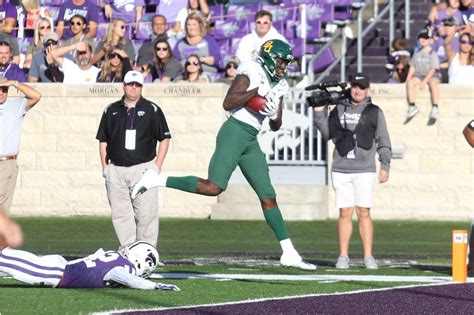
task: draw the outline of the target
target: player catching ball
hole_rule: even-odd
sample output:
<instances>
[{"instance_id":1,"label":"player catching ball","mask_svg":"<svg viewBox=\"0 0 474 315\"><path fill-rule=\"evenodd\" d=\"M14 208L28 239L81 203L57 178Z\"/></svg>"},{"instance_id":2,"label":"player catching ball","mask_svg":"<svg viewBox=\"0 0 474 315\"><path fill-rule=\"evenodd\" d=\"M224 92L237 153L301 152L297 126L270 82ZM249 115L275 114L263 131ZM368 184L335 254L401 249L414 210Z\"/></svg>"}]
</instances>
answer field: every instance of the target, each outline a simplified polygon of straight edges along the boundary
<instances>
[{"instance_id":1,"label":"player catching ball","mask_svg":"<svg viewBox=\"0 0 474 315\"><path fill-rule=\"evenodd\" d=\"M231 175L238 165L243 174L258 196L266 222L271 227L283 250L280 262L283 266L294 267L306 270L316 270L316 265L305 263L293 246L276 200L276 195L270 180L269 169L264 154L261 150L257 139L257 135L265 118L269 118L270 128L274 131L278 131L282 124L282 105L283 96L288 92L287 73L287 66L294 58L291 47L286 43L280 40L268 40L261 47L257 61L248 61L240 65L237 70L235 79L229 89L223 103L223 108L230 113L230 117L222 126L217 136L216 147L208 168L208 179L199 178L195 176L177 177L170 177L159 175L156 171L149 169L135 186L132 195L133 199L153 187L168 187L188 192L211 196L216 196L226 190ZM261 97L265 98L263 103Z\"/></svg>"}]
</instances>

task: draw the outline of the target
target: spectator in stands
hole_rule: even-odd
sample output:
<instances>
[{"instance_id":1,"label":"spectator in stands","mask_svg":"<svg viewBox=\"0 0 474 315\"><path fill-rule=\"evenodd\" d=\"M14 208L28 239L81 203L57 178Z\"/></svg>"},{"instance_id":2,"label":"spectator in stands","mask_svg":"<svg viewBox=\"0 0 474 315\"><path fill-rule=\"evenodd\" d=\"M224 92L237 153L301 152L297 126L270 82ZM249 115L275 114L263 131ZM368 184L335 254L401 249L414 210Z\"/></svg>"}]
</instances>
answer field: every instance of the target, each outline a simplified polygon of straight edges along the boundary
<instances>
[{"instance_id":1,"label":"spectator in stands","mask_svg":"<svg viewBox=\"0 0 474 315\"><path fill-rule=\"evenodd\" d=\"M0 32L0 42L6 42L11 48L11 52L12 56L11 58L13 63L18 65L20 61L20 50L18 40L10 35L2 32Z\"/></svg>"},{"instance_id":2,"label":"spectator in stands","mask_svg":"<svg viewBox=\"0 0 474 315\"><path fill-rule=\"evenodd\" d=\"M439 89L438 85L440 81L439 66L439 60L437 54L432 50L431 45L432 40L428 29L422 29L418 35L418 41L422 48L414 54L410 62L410 67L406 82L407 88L408 109L405 123L408 123L419 112L419 108L415 104L415 87L418 86L420 91L424 89L428 83L430 89L432 106L429 118L429 125L434 124L438 116L438 107Z\"/></svg>"},{"instance_id":3,"label":"spectator in stands","mask_svg":"<svg viewBox=\"0 0 474 315\"><path fill-rule=\"evenodd\" d=\"M145 79L154 82L160 82L164 83L174 81L178 76L182 75L184 69L181 63L177 59L173 57L173 53L171 47L169 43L166 39L161 39L156 42L155 48L155 56L154 60L143 66L144 73Z\"/></svg>"},{"instance_id":4,"label":"spectator in stands","mask_svg":"<svg viewBox=\"0 0 474 315\"><path fill-rule=\"evenodd\" d=\"M434 15L429 17L429 20L433 29L433 31L437 31L443 20L448 17L454 17L458 21L458 25L463 25L464 23L463 24L462 14L460 10L459 11L460 4L459 0L448 0L448 4L447 8L439 10L438 10L433 14Z\"/></svg>"},{"instance_id":5,"label":"spectator in stands","mask_svg":"<svg viewBox=\"0 0 474 315\"><path fill-rule=\"evenodd\" d=\"M107 19L112 20L116 19L120 19L124 20L127 25L132 25L136 29L138 28L138 24L143 16L143 9L146 3L142 0L101 0L100 6L104 8L104 14Z\"/></svg>"},{"instance_id":6,"label":"spectator in stands","mask_svg":"<svg viewBox=\"0 0 474 315\"><path fill-rule=\"evenodd\" d=\"M470 33L472 37L472 33L471 33L474 29L474 1L472 0L461 0L461 6L460 10L462 15L464 25L461 30L461 33Z\"/></svg>"},{"instance_id":7,"label":"spectator in stands","mask_svg":"<svg viewBox=\"0 0 474 315\"><path fill-rule=\"evenodd\" d=\"M227 63L225 67L225 73L224 77L218 79L213 82L220 83L224 83L230 85L231 85L235 78L236 71L240 63L240 62L237 57L231 57Z\"/></svg>"},{"instance_id":8,"label":"spectator in stands","mask_svg":"<svg viewBox=\"0 0 474 315\"><path fill-rule=\"evenodd\" d=\"M394 68L389 79L386 83L405 83L408 73L410 66L410 57L408 56L401 56L395 61Z\"/></svg>"},{"instance_id":9,"label":"spectator in stands","mask_svg":"<svg viewBox=\"0 0 474 315\"><path fill-rule=\"evenodd\" d=\"M18 65L12 62L12 49L9 42L4 41L0 41L0 74L4 76L8 80L16 81L21 82L26 82L27 78L26 74L20 69Z\"/></svg>"},{"instance_id":10,"label":"spectator in stands","mask_svg":"<svg viewBox=\"0 0 474 315\"><path fill-rule=\"evenodd\" d=\"M53 58L51 52L58 47L59 41L57 34L53 32L49 32L44 35L43 42L43 49L37 52L33 56L31 66L29 70L28 77L28 82L63 82L64 76L55 63Z\"/></svg>"},{"instance_id":11,"label":"spectator in stands","mask_svg":"<svg viewBox=\"0 0 474 315\"><path fill-rule=\"evenodd\" d=\"M176 77L176 82L181 83L209 83L210 81L209 77L203 73L203 69L202 64L198 55L193 54L186 59L184 71L183 75L177 78Z\"/></svg>"},{"instance_id":12,"label":"spectator in stands","mask_svg":"<svg viewBox=\"0 0 474 315\"><path fill-rule=\"evenodd\" d=\"M436 3L430 8L427 19L429 21L433 21L435 20L437 16L437 12L441 10L446 9L448 6L448 0L438 0L437 3Z\"/></svg>"},{"instance_id":13,"label":"spectator in stands","mask_svg":"<svg viewBox=\"0 0 474 315\"><path fill-rule=\"evenodd\" d=\"M462 33L459 38L459 52L455 52L451 44L455 39L454 34L450 34L445 40L445 49L448 56L449 66L449 84L464 84L474 86L474 69L473 48L473 44L471 35L467 33Z\"/></svg>"},{"instance_id":14,"label":"spectator in stands","mask_svg":"<svg viewBox=\"0 0 474 315\"><path fill-rule=\"evenodd\" d=\"M110 23L104 38L99 42L93 56L92 63L96 64L100 61L110 52L115 49L119 49L124 50L130 59L130 62L133 63L135 59L135 51L132 43L129 39L125 37L125 20L121 19L113 19Z\"/></svg>"},{"instance_id":15,"label":"spectator in stands","mask_svg":"<svg viewBox=\"0 0 474 315\"><path fill-rule=\"evenodd\" d=\"M61 66L64 74L64 83L95 83L100 69L92 65L92 46L86 42L79 42L72 45L58 48L51 52L53 59L57 65ZM76 63L64 57L69 52L74 50L77 50Z\"/></svg>"},{"instance_id":16,"label":"spectator in stands","mask_svg":"<svg viewBox=\"0 0 474 315\"><path fill-rule=\"evenodd\" d=\"M73 33L70 28L70 21L72 17L78 14L84 16L88 23L87 28L88 26L87 36L90 38L94 38L96 34L97 30L99 15L99 9L97 5L92 2L88 0L68 0L61 5L58 17L56 31L60 39L67 39L73 36Z\"/></svg>"},{"instance_id":17,"label":"spectator in stands","mask_svg":"<svg viewBox=\"0 0 474 315\"><path fill-rule=\"evenodd\" d=\"M438 29L438 36L432 45L432 49L437 53L440 64L441 83L448 83L448 65L449 67L448 59L445 48L445 38L452 34L456 35L458 26L458 21L453 17L449 17L444 19L442 23ZM453 51L458 53L459 49L459 44L457 40L451 43Z\"/></svg>"},{"instance_id":18,"label":"spectator in stands","mask_svg":"<svg viewBox=\"0 0 474 315\"><path fill-rule=\"evenodd\" d=\"M167 22L166 18L162 15L155 15L152 19L151 25L152 27L152 31L151 38L145 41L138 50L137 63L138 66L142 66L145 65L155 58L155 47L158 40L168 40L167 27Z\"/></svg>"},{"instance_id":19,"label":"spectator in stands","mask_svg":"<svg viewBox=\"0 0 474 315\"><path fill-rule=\"evenodd\" d=\"M85 17L79 14L75 14L77 15L72 16L69 22L71 32L72 36L67 39L63 41L62 46L69 46L82 41L87 41L94 50L96 45L94 41L85 34L86 29L87 25L87 21ZM72 61L76 61L76 50L68 53L63 57L65 57Z\"/></svg>"},{"instance_id":20,"label":"spectator in stands","mask_svg":"<svg viewBox=\"0 0 474 315\"><path fill-rule=\"evenodd\" d=\"M34 33L33 41L29 44L23 65L23 69L29 69L33 59L33 55L38 52L43 51L43 43L44 35L52 31L52 25L49 19L44 17L39 17L36 22Z\"/></svg>"},{"instance_id":21,"label":"spectator in stands","mask_svg":"<svg viewBox=\"0 0 474 315\"><path fill-rule=\"evenodd\" d=\"M46 7L42 7L39 0L21 0L21 6L18 12L18 25L19 23L18 37L34 37L34 31L36 27L38 19L41 18L47 19L52 27L54 26L54 22L50 11ZM19 35L24 33L24 36ZM40 46L42 44L40 41Z\"/></svg>"},{"instance_id":22,"label":"spectator in stands","mask_svg":"<svg viewBox=\"0 0 474 315\"><path fill-rule=\"evenodd\" d=\"M16 36L15 32L12 33L16 25L17 19L17 11L16 7L7 0L0 0L0 32L6 33L11 35Z\"/></svg>"},{"instance_id":23,"label":"spectator in stands","mask_svg":"<svg viewBox=\"0 0 474 315\"><path fill-rule=\"evenodd\" d=\"M210 11L208 6L206 0L188 0L188 4L187 7L183 8L179 11L175 22L172 30L177 37L180 38L184 36L185 32L184 28L185 28L186 19L190 13L194 13L198 14L202 19L205 25L207 31L210 26Z\"/></svg>"},{"instance_id":24,"label":"spectator in stands","mask_svg":"<svg viewBox=\"0 0 474 315\"><path fill-rule=\"evenodd\" d=\"M132 69L131 63L126 52L120 49L115 49L108 53L97 77L97 82L109 82L113 83L118 82L123 82L123 78L126 73Z\"/></svg>"},{"instance_id":25,"label":"spectator in stands","mask_svg":"<svg viewBox=\"0 0 474 315\"><path fill-rule=\"evenodd\" d=\"M236 56L242 63L249 60L256 60L260 48L262 44L266 41L270 39L278 39L287 42L287 41L272 25L272 20L273 18L271 13L262 9L261 11L257 12L255 16L255 29L249 34L243 37L240 41L237 47Z\"/></svg>"},{"instance_id":26,"label":"spectator in stands","mask_svg":"<svg viewBox=\"0 0 474 315\"><path fill-rule=\"evenodd\" d=\"M186 36L178 41L174 49L173 53L177 60L184 64L186 59L192 54L194 54L198 56L205 74L211 77L217 76L217 66L219 63L221 57L219 48L215 39L208 35L206 35L206 31L204 23L201 17L196 13L191 13L186 20Z\"/></svg>"},{"instance_id":27,"label":"spectator in stands","mask_svg":"<svg viewBox=\"0 0 474 315\"><path fill-rule=\"evenodd\" d=\"M410 57L411 55L410 51L408 50L407 41L405 38L396 38L392 41L390 54L387 57L386 69L391 73L397 60L401 57Z\"/></svg>"}]
</instances>

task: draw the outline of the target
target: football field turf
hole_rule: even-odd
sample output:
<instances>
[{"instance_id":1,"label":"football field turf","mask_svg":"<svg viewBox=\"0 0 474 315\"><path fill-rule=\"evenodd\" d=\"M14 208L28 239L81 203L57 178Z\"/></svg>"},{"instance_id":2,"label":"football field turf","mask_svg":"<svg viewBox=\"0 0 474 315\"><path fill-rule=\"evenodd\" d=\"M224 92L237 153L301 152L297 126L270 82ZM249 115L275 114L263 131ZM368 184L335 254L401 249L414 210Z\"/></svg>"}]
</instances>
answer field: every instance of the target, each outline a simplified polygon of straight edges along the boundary
<instances>
[{"instance_id":1,"label":"football field turf","mask_svg":"<svg viewBox=\"0 0 474 315\"><path fill-rule=\"evenodd\" d=\"M153 281L177 284L182 292L145 291L126 289L55 289L27 286L8 278L0 278L0 314L73 314L130 309L150 309L232 302L280 297L316 295L326 293L382 289L388 287L433 283L443 283L450 280L451 246L451 230L456 229L468 229L470 222L375 221L375 230L374 256L378 259L380 270L367 270L362 267L361 247L355 224L351 247L351 258L354 263L349 270L335 270L334 265L337 253L336 221L288 222L289 232L295 246L307 260L318 265L318 270L311 272L279 267L280 248L271 231L264 221L226 221L162 219L160 223L160 236L158 248L163 265L158 268L153 276ZM118 245L110 218L75 217L71 218L18 218L26 234L26 241L22 249L39 254L61 254L71 259L94 253L98 248L115 249Z\"/></svg>"}]
</instances>

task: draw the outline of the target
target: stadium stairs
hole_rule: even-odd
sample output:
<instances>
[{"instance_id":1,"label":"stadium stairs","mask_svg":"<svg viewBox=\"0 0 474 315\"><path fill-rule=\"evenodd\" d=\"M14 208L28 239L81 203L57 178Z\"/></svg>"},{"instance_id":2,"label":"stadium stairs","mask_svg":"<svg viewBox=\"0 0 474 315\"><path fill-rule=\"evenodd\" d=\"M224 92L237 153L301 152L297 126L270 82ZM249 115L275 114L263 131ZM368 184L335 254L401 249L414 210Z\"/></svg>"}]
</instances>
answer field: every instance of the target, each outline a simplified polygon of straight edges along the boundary
<instances>
[{"instance_id":1,"label":"stadium stairs","mask_svg":"<svg viewBox=\"0 0 474 315\"><path fill-rule=\"evenodd\" d=\"M385 83L388 77L388 73L385 69L385 65L390 48L389 35L389 20L387 16L379 22L378 22L374 29L366 35L363 41L363 56L362 60L363 66L363 71L369 74L372 82L377 83ZM412 48L416 46L416 38L419 30L425 26L428 12L432 5L431 0L411 0L410 13L410 34L407 47ZM395 1L395 38L400 37L405 37L405 5L404 1ZM347 47L346 74L349 75L357 72L357 38L352 39L354 40L349 41ZM340 80L340 67L338 64L323 81L330 80ZM366 21L363 26L365 27L370 23ZM383 9L383 5L379 10L379 12Z\"/></svg>"}]
</instances>

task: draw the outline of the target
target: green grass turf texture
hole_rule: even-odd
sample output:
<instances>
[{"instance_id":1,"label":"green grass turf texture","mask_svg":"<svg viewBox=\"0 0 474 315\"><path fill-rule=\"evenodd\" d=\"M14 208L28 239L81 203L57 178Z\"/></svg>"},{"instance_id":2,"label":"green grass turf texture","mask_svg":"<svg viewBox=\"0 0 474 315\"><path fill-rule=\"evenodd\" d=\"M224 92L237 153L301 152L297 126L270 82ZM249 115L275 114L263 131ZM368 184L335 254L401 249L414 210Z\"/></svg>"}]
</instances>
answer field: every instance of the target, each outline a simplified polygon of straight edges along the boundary
<instances>
[{"instance_id":1,"label":"green grass turf texture","mask_svg":"<svg viewBox=\"0 0 474 315\"><path fill-rule=\"evenodd\" d=\"M347 282L324 283L313 281L274 281L252 280L240 281L188 280L165 279L160 281L180 285L181 292L144 291L127 289L68 290L33 287L21 284L11 279L0 278L0 314L75 314L116 309L165 307L235 301L268 297L348 291L402 285L406 283ZM321 266L316 272L308 272L287 268L258 266L254 267L226 265L222 264L201 266L173 264L158 268L158 272L277 274L353 274L450 276L451 230L456 229L469 229L469 222L377 221L375 227L374 255L377 259L402 260L416 260L427 264L408 268L382 268L373 272L353 266L349 271L336 271L333 266L338 250L335 220L303 222L287 222L290 235L297 249L309 260ZM230 221L162 219L160 223L160 238L158 247L162 261L190 260L196 257L229 257L273 259L277 262L280 254L280 248L271 231L264 221ZM22 249L39 254L61 254L68 257L86 256L101 247L106 250L118 248L118 244L110 219L105 217L70 217L66 218L18 218L27 238ZM351 258L361 259L361 248L357 233L357 225L354 221L354 234L351 243ZM443 268L429 268L432 264Z\"/></svg>"}]
</instances>

